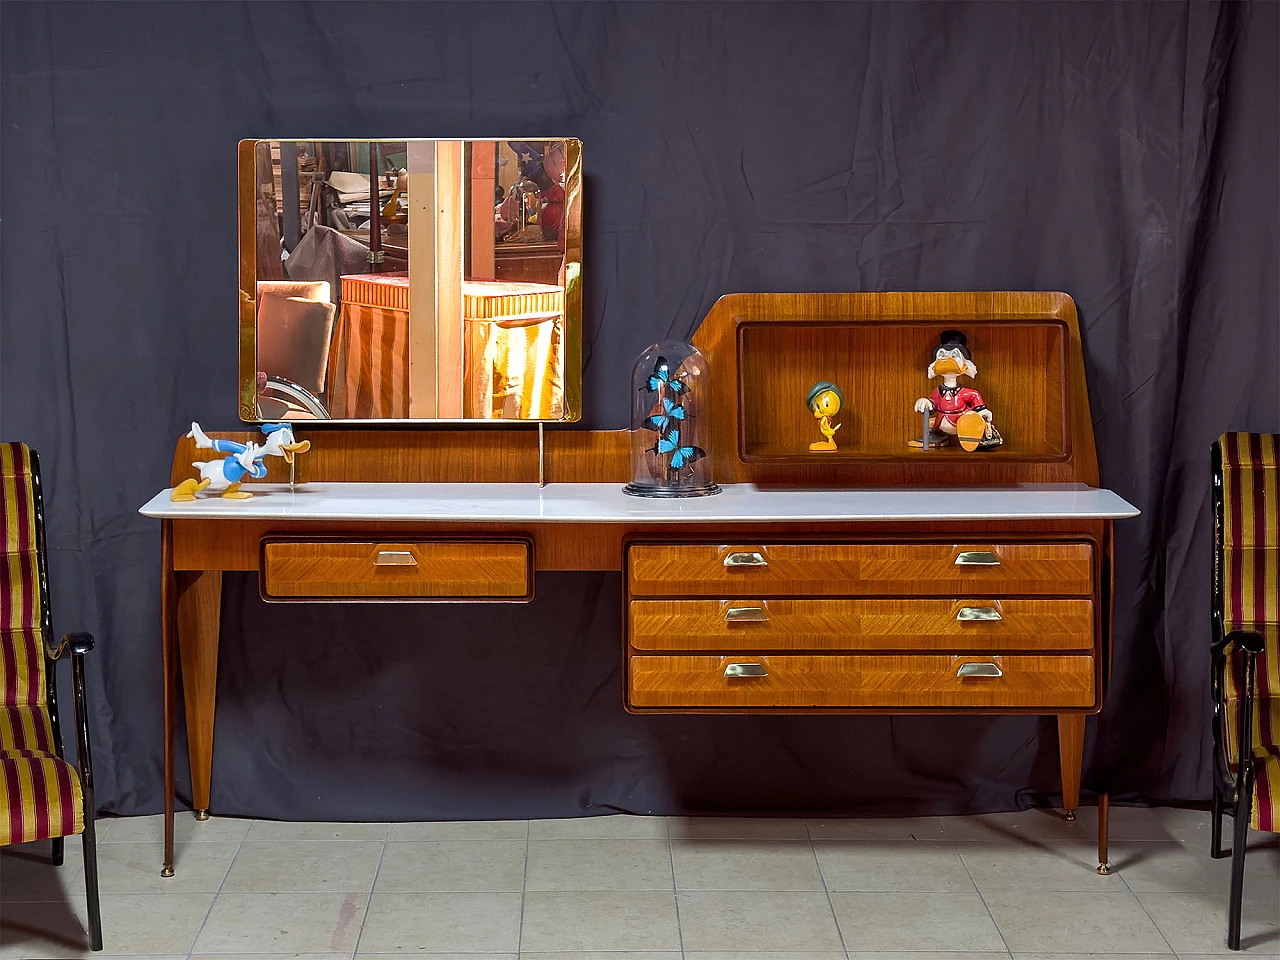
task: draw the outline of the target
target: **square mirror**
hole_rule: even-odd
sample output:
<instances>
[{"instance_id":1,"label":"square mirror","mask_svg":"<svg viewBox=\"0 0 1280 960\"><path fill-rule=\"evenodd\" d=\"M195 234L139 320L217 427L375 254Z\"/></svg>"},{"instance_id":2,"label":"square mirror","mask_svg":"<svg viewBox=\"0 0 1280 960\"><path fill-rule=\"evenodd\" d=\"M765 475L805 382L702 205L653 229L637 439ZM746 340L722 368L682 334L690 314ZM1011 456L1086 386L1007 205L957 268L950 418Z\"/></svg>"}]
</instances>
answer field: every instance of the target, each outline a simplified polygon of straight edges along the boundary
<instances>
[{"instance_id":1,"label":"square mirror","mask_svg":"<svg viewBox=\"0 0 1280 960\"><path fill-rule=\"evenodd\" d=\"M522 140L245 140L239 154L240 329L240 418L247 422L318 420L345 422L464 421L576 421L581 415L582 196L580 140L551 138Z\"/></svg>"}]
</instances>

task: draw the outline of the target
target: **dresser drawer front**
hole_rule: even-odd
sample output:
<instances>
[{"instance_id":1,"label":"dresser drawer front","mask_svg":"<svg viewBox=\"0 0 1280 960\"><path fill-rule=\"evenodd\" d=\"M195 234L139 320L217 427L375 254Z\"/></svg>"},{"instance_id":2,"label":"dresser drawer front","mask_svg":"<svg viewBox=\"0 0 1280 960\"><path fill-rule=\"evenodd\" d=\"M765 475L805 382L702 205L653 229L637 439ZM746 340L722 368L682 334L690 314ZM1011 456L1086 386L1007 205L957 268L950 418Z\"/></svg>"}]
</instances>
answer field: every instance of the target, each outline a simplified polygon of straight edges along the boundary
<instances>
[{"instance_id":1,"label":"dresser drawer front","mask_svg":"<svg viewBox=\"0 0 1280 960\"><path fill-rule=\"evenodd\" d=\"M632 600L629 606L629 640L635 650L659 652L728 651L876 650L986 652L1013 650L1093 651L1095 626L1093 602L1087 599L754 599Z\"/></svg>"},{"instance_id":2,"label":"dresser drawer front","mask_svg":"<svg viewBox=\"0 0 1280 960\"><path fill-rule=\"evenodd\" d=\"M263 543L262 592L266 599L344 599L523 600L531 597L531 544L527 541L446 540L401 542L318 540L268 540Z\"/></svg>"},{"instance_id":3,"label":"dresser drawer front","mask_svg":"<svg viewBox=\"0 0 1280 960\"><path fill-rule=\"evenodd\" d=\"M838 543L632 544L628 553L628 587L632 597L814 596L876 595L894 597L976 595L999 596L1091 596L1094 591L1093 550L1088 542L1043 543Z\"/></svg>"},{"instance_id":4,"label":"dresser drawer front","mask_svg":"<svg viewBox=\"0 0 1280 960\"><path fill-rule=\"evenodd\" d=\"M1095 704L1095 668L1092 656L997 656L983 657L938 655L786 656L634 656L629 659L628 695L631 707L642 709L738 709L879 708L975 710L1092 708Z\"/></svg>"}]
</instances>

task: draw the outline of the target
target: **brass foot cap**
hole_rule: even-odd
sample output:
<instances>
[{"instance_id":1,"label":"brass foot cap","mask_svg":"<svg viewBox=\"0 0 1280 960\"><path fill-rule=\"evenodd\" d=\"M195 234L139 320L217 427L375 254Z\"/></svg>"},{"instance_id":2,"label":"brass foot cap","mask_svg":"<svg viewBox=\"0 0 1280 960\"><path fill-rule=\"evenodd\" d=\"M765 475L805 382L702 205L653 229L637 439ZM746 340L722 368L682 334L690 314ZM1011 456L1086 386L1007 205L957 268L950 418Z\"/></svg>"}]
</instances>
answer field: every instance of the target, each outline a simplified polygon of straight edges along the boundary
<instances>
[{"instance_id":1,"label":"brass foot cap","mask_svg":"<svg viewBox=\"0 0 1280 960\"><path fill-rule=\"evenodd\" d=\"M209 819L209 813L207 809L201 809L194 812L195 819L199 821L205 821Z\"/></svg>"},{"instance_id":2,"label":"brass foot cap","mask_svg":"<svg viewBox=\"0 0 1280 960\"><path fill-rule=\"evenodd\" d=\"M1073 808L1072 810L1065 810L1065 820L1069 822L1076 820L1076 812Z\"/></svg>"},{"instance_id":3,"label":"brass foot cap","mask_svg":"<svg viewBox=\"0 0 1280 960\"><path fill-rule=\"evenodd\" d=\"M162 869L161 874L160 874L162 878L170 878L174 876L174 870L172 866L165 865Z\"/></svg>"},{"instance_id":4,"label":"brass foot cap","mask_svg":"<svg viewBox=\"0 0 1280 960\"><path fill-rule=\"evenodd\" d=\"M1113 871L1112 865L1108 862L1102 863L1096 868L1096 872L1100 875L1105 876L1111 875Z\"/></svg>"}]
</instances>

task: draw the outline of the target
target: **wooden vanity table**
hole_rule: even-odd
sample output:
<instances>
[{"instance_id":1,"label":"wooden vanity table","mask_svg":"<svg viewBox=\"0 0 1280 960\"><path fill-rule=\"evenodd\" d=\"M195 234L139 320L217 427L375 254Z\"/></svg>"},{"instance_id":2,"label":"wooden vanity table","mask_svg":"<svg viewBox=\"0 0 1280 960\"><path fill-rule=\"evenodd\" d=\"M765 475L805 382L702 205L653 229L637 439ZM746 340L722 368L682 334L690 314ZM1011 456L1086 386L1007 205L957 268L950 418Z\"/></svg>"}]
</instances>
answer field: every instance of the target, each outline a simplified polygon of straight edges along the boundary
<instances>
[{"instance_id":1,"label":"wooden vanity table","mask_svg":"<svg viewBox=\"0 0 1280 960\"><path fill-rule=\"evenodd\" d=\"M161 491L141 512L161 520L166 724L166 876L173 864L173 742L177 671L182 670L196 816L208 816L222 571L258 571L264 599L283 602L456 601L516 602L532 598L539 570L620 570L623 576L621 705L632 712L1015 713L1057 716L1065 808L1072 813L1079 803L1085 717L1100 710L1108 673L1114 521L1138 511L1099 484L1076 314L1069 296L1051 293L906 293L893 294L729 295L717 302L693 338L714 373L708 400L717 497L665 500L630 498L628 431L548 430L543 451L546 487L539 487L539 434L528 427L399 430L299 429L314 445L298 462L298 487L291 492L276 463L252 500L173 502ZM926 393L926 354L942 329L965 330L982 373L979 385L1007 443L990 452L912 450L905 443L921 423L910 402ZM809 453L815 423L803 404L806 388L820 378L840 383L848 399L839 451ZM172 484L190 476L195 442L183 438L175 451Z\"/></svg>"}]
</instances>

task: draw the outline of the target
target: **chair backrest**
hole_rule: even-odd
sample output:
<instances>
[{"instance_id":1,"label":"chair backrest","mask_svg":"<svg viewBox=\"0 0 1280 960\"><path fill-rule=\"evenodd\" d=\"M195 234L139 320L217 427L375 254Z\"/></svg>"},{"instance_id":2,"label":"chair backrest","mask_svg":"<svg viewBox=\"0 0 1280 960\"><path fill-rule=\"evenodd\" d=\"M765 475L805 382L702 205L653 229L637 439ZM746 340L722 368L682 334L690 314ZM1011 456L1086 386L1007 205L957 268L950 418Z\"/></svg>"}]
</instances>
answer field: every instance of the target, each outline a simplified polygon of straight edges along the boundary
<instances>
[{"instance_id":1,"label":"chair backrest","mask_svg":"<svg viewBox=\"0 0 1280 960\"><path fill-rule=\"evenodd\" d=\"M1216 548L1214 586L1214 618L1220 636L1237 629L1280 623L1280 444L1280 435L1230 433L1222 435L1213 447Z\"/></svg>"},{"instance_id":2,"label":"chair backrest","mask_svg":"<svg viewBox=\"0 0 1280 960\"><path fill-rule=\"evenodd\" d=\"M55 706L46 656L46 639L51 631L44 549L44 536L38 458L24 443L0 443L0 518L3 522L5 555L0 568L0 709L36 705ZM51 752L59 750L57 732L51 725L50 710L21 712L22 723L0 725L0 730L6 731L4 749L27 749Z\"/></svg>"},{"instance_id":3,"label":"chair backrest","mask_svg":"<svg viewBox=\"0 0 1280 960\"><path fill-rule=\"evenodd\" d=\"M258 370L297 383L315 395L322 395L325 390L336 306L330 300L330 284L326 282L262 282L258 283L257 350Z\"/></svg>"}]
</instances>

